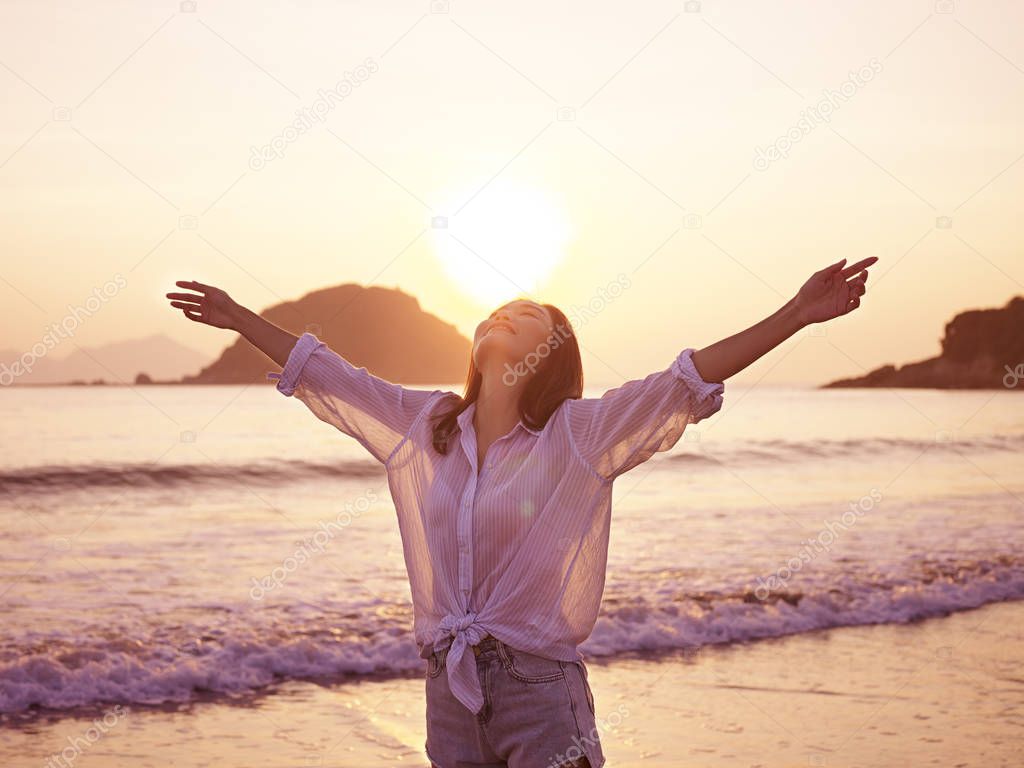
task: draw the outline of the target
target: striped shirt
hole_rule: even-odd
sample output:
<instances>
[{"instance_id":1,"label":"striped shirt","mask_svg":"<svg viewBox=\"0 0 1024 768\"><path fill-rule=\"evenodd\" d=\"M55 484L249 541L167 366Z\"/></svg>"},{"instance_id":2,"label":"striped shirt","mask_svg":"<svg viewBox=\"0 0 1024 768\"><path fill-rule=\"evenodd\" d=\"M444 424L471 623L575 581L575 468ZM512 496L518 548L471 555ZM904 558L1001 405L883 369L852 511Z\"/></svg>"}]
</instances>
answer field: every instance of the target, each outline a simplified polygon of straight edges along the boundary
<instances>
[{"instance_id":1,"label":"striped shirt","mask_svg":"<svg viewBox=\"0 0 1024 768\"><path fill-rule=\"evenodd\" d=\"M542 430L529 429L522 421L488 447L483 466L477 467L477 446L473 420L475 402L458 416L458 428L444 456L433 449L430 416L461 400L453 391L411 389L377 377L345 360L310 332L301 335L278 377L277 390L302 401L316 417L354 438L384 465L398 520L413 603L415 638L422 658L449 645L446 671L452 692L474 714L484 705L472 647L489 634L514 648L553 659L575 661L585 658L578 649L596 623L605 581L613 480L657 453L672 448L687 427L721 409L724 383L703 381L692 362L693 347L682 350L666 369L625 383L597 398L567 398L553 413Z\"/></svg>"}]
</instances>

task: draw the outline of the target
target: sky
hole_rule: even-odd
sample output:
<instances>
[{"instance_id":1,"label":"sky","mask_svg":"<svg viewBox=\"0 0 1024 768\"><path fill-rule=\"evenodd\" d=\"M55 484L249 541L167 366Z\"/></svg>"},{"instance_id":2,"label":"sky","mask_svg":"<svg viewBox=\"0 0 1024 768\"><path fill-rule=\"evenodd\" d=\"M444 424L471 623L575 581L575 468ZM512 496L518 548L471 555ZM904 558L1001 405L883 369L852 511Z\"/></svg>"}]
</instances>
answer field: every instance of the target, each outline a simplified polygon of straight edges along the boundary
<instances>
[{"instance_id":1,"label":"sky","mask_svg":"<svg viewBox=\"0 0 1024 768\"><path fill-rule=\"evenodd\" d=\"M92 295L102 296L58 351L162 333L214 357L238 335L190 322L163 299L181 278L216 285L254 311L346 281L401 289L467 336L496 305L520 295L559 305L577 326L588 384L613 384L666 367L685 346L699 348L747 328L781 307L813 272L841 258L877 257L861 308L824 326L802 330L732 379L739 383L812 385L938 354L943 325L962 309L1001 306L1024 291L1021 222L1024 198L1024 7L1014 2L530 2L94 2L82 4L3 0L0 14L0 349L28 349Z\"/></svg>"}]
</instances>

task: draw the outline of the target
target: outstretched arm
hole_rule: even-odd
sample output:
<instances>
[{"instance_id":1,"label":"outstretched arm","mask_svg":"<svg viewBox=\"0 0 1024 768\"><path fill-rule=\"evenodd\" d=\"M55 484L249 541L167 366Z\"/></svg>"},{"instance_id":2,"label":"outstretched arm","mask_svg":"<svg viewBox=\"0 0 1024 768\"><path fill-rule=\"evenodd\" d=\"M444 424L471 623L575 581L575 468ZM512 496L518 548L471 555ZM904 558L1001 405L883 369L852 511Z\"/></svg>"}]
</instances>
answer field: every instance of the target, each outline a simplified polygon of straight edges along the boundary
<instances>
[{"instance_id":1,"label":"outstretched arm","mask_svg":"<svg viewBox=\"0 0 1024 768\"><path fill-rule=\"evenodd\" d=\"M316 417L357 440L379 461L386 464L411 431L421 413L431 406L435 398L447 394L444 390L425 390L408 388L373 375L364 367L355 366L311 333L295 336L236 303L221 289L190 281L178 281L178 286L196 291L203 295L168 293L172 306L183 310L185 315L194 321L239 332L283 369L281 374L269 374L281 378L276 389L286 396L294 396L306 405Z\"/></svg>"},{"instance_id":2,"label":"outstretched arm","mask_svg":"<svg viewBox=\"0 0 1024 768\"><path fill-rule=\"evenodd\" d=\"M846 314L859 306L859 297L865 293L866 267L878 259L872 257L842 270L844 259L813 274L796 295L774 314L749 328L698 351L691 347L683 349L668 367L640 379L631 380L597 398L570 399L565 404L566 419L577 454L599 476L612 479L637 466L658 452L670 449L680 438L687 427L713 415L722 407L726 379L746 367L804 326Z\"/></svg>"},{"instance_id":3,"label":"outstretched arm","mask_svg":"<svg viewBox=\"0 0 1024 768\"><path fill-rule=\"evenodd\" d=\"M692 361L703 379L710 382L722 382L742 370L807 325L826 321L848 313L860 306L860 298L866 291L867 267L877 261L877 257L869 257L843 269L845 258L813 274L796 295L773 314L750 327L693 353Z\"/></svg>"}]
</instances>

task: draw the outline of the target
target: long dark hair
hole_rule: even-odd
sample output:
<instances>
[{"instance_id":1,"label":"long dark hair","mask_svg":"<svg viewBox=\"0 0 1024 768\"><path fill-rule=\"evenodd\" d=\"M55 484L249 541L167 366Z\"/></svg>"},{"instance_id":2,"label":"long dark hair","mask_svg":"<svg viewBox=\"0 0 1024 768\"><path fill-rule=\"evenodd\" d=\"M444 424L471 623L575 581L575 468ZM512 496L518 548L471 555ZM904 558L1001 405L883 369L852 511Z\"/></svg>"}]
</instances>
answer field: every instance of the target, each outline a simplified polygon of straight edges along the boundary
<instances>
[{"instance_id":1,"label":"long dark hair","mask_svg":"<svg viewBox=\"0 0 1024 768\"><path fill-rule=\"evenodd\" d=\"M548 355L537 355L543 359L521 393L518 408L521 420L532 429L543 429L551 415L565 399L583 397L583 371L578 342L570 322L561 310L550 304L541 304L551 315L555 330L547 339ZM471 352L464 396L449 398L454 405L433 416L433 446L441 454L447 454L448 442L456 430L458 416L479 398L483 375L477 369Z\"/></svg>"}]
</instances>

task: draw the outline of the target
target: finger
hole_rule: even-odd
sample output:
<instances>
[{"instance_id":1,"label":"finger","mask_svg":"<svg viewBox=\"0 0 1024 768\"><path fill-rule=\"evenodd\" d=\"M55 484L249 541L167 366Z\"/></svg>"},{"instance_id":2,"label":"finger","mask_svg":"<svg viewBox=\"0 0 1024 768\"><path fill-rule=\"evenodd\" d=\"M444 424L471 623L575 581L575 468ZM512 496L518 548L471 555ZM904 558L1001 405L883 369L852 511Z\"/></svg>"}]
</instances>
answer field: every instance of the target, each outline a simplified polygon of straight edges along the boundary
<instances>
[{"instance_id":1,"label":"finger","mask_svg":"<svg viewBox=\"0 0 1024 768\"><path fill-rule=\"evenodd\" d=\"M855 296L849 303L846 309L847 314L860 306L860 298Z\"/></svg>"},{"instance_id":2,"label":"finger","mask_svg":"<svg viewBox=\"0 0 1024 768\"><path fill-rule=\"evenodd\" d=\"M868 270L863 270L852 278L849 282L853 282L857 281L862 282L866 282L869 273Z\"/></svg>"},{"instance_id":3,"label":"finger","mask_svg":"<svg viewBox=\"0 0 1024 768\"><path fill-rule=\"evenodd\" d=\"M201 314L197 311L191 310L184 310L185 316L194 321L198 322L202 322Z\"/></svg>"},{"instance_id":4,"label":"finger","mask_svg":"<svg viewBox=\"0 0 1024 768\"><path fill-rule=\"evenodd\" d=\"M176 281L175 284L181 287L199 291L208 291L212 289L212 287L195 281Z\"/></svg>"},{"instance_id":5,"label":"finger","mask_svg":"<svg viewBox=\"0 0 1024 768\"><path fill-rule=\"evenodd\" d=\"M842 270L842 274L844 279L858 273L866 267L874 263L878 260L878 257L868 257Z\"/></svg>"},{"instance_id":6,"label":"finger","mask_svg":"<svg viewBox=\"0 0 1024 768\"><path fill-rule=\"evenodd\" d=\"M817 273L824 275L830 274L840 269L846 260L845 256L844 258L822 269Z\"/></svg>"},{"instance_id":7,"label":"finger","mask_svg":"<svg viewBox=\"0 0 1024 768\"><path fill-rule=\"evenodd\" d=\"M171 307L182 309L187 309L199 311L201 309L201 305L194 303L175 301L170 302Z\"/></svg>"},{"instance_id":8,"label":"finger","mask_svg":"<svg viewBox=\"0 0 1024 768\"><path fill-rule=\"evenodd\" d=\"M203 297L197 294L185 293L179 293L175 292L165 294L166 297L170 299L187 300L185 301L199 302Z\"/></svg>"}]
</instances>

